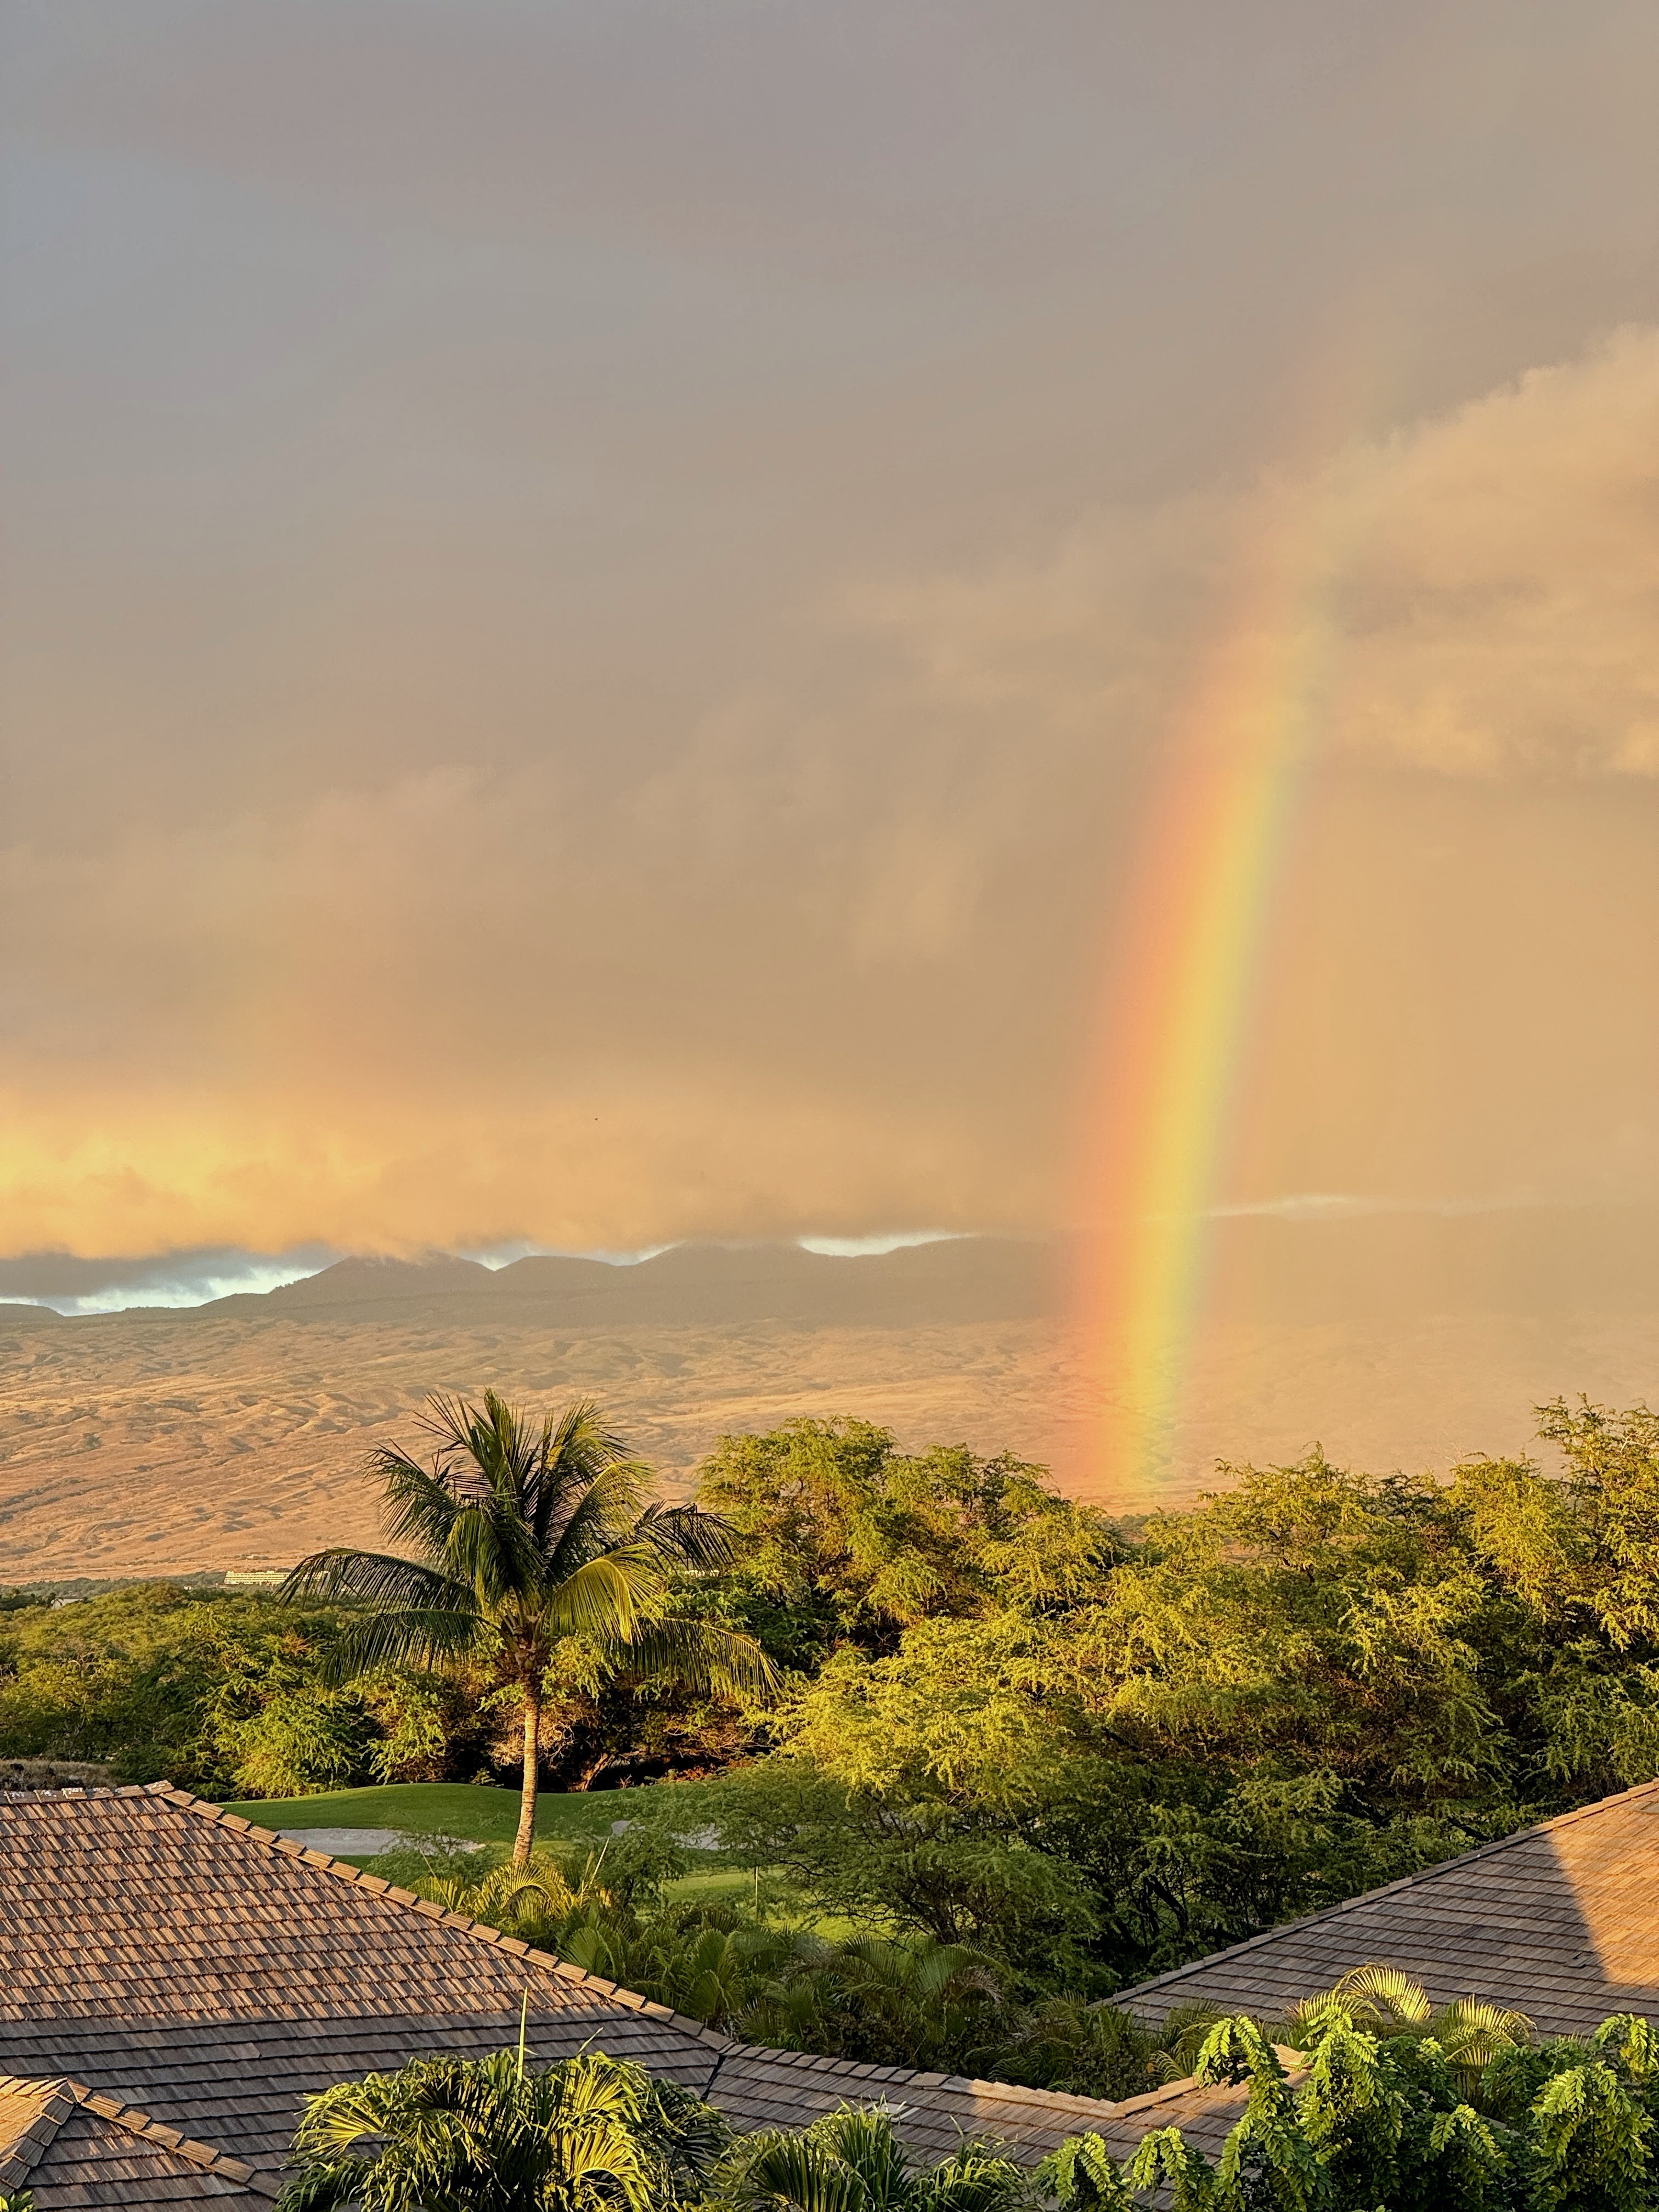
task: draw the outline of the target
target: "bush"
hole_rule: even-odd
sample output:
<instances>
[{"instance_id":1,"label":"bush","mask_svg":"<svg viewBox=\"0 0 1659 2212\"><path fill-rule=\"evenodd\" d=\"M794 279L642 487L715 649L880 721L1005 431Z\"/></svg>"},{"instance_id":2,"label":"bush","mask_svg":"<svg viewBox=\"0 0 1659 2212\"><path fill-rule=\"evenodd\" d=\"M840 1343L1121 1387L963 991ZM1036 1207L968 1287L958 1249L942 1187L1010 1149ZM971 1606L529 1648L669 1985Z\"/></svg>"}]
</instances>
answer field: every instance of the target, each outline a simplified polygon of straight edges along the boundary
<instances>
[{"instance_id":1,"label":"bush","mask_svg":"<svg viewBox=\"0 0 1659 2212\"><path fill-rule=\"evenodd\" d=\"M1117 2162L1098 2135L1073 2139L1039 2168L1037 2181L1061 2212L1122 2212L1159 2189L1177 2212L1646 2212L1659 2200L1659 2049L1647 2021L1623 2015L1608 2019L1590 2039L1504 2047L1467 2084L1432 2035L1378 2036L1360 2026L1354 2008L1327 1999L1310 2012L1298 2087L1257 2023L1242 2016L1222 2020L1206 2035L1194 2069L1201 2085L1243 2084L1246 2105L1214 2165L1174 2127L1150 2132L1130 2158Z\"/></svg>"}]
</instances>

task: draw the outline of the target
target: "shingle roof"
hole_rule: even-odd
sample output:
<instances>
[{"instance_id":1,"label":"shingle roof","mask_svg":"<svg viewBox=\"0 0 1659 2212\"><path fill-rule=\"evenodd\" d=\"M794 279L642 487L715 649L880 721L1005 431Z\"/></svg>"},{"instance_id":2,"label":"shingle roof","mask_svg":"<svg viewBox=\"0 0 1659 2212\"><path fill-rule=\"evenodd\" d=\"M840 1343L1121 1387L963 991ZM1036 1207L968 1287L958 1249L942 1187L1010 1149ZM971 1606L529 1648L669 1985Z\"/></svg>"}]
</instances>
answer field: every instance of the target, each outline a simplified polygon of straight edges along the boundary
<instances>
[{"instance_id":1,"label":"shingle roof","mask_svg":"<svg viewBox=\"0 0 1659 2212\"><path fill-rule=\"evenodd\" d=\"M93 2084L104 2101L82 2109L108 2120L125 2109L252 2169L251 2187L269 2191L283 2166L304 2096L334 2082L432 2052L483 2055L515 2036L526 1996L528 2045L544 2062L591 2046L627 2057L712 2098L739 2128L801 2124L844 2101L884 2100L902 2111L901 2130L920 2152L943 2155L966 2133L997 2136L1029 2158L1090 2127L1132 2142L1143 2127L1176 2117L1182 2088L1159 2093L1147 2120L1132 2106L750 2047L471 1921L160 1784L142 1789L0 1798L0 2065L17 2075ZM168 2201L161 2186L133 2184L78 2203ZM1200 2119L1216 2103L1216 2093L1188 2091Z\"/></svg>"},{"instance_id":2,"label":"shingle roof","mask_svg":"<svg viewBox=\"0 0 1659 2212\"><path fill-rule=\"evenodd\" d=\"M268 2197L269 2190L246 2164L168 2130L144 2115L70 2081L29 2080L0 2075L0 2190L29 2190L40 2212L54 2212L101 2203L140 2202L155 2207L227 2196L253 2201Z\"/></svg>"},{"instance_id":3,"label":"shingle roof","mask_svg":"<svg viewBox=\"0 0 1659 2212\"><path fill-rule=\"evenodd\" d=\"M1561 1816L1138 1985L1116 2000L1146 2020L1160 2018L1176 2004L1196 2001L1261 2016L1279 2016L1298 1999L1329 1987L1348 1969L1373 1960L1400 1967L1422 1982L1436 2003L1473 1994L1526 2012L1544 2033L1583 2033L1614 2011L1659 2014L1659 1783L1651 1783Z\"/></svg>"}]
</instances>

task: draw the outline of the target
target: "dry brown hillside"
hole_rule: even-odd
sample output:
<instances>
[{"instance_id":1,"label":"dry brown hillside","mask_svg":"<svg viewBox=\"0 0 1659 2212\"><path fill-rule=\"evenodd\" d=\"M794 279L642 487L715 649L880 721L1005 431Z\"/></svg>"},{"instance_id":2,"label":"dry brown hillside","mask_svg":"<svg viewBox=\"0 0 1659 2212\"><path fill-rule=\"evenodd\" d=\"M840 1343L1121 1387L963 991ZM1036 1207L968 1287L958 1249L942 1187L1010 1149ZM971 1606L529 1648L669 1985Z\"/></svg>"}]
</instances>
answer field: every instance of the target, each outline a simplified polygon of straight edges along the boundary
<instances>
[{"instance_id":1,"label":"dry brown hillside","mask_svg":"<svg viewBox=\"0 0 1659 2212\"><path fill-rule=\"evenodd\" d=\"M499 1389L538 1401L591 1390L676 1486L720 1431L771 1425L793 1414L854 1411L891 1425L908 1444L957 1440L1046 1460L1070 1489L1102 1494L1088 1446L1091 1407L1103 1385L1061 1315L1065 1265L1039 1245L968 1239L866 1261L822 1260L790 1249L682 1250L629 1270L580 1261L530 1260L495 1274L461 1261L422 1267L356 1261L282 1291L195 1310L64 1318L33 1308L0 1308L0 1580L285 1565L307 1547L372 1535L372 1498L358 1472L367 1446L410 1431L410 1416L429 1389ZM1536 1399L1576 1389L1619 1403L1654 1396L1659 1382L1659 1314L1650 1224L1479 1223L1230 1224L1217 1277L1224 1309L1198 1350L1169 1496L1191 1496L1218 1456L1285 1458L1320 1439L1334 1457L1371 1466L1443 1466L1468 1449L1524 1449Z\"/></svg>"}]
</instances>

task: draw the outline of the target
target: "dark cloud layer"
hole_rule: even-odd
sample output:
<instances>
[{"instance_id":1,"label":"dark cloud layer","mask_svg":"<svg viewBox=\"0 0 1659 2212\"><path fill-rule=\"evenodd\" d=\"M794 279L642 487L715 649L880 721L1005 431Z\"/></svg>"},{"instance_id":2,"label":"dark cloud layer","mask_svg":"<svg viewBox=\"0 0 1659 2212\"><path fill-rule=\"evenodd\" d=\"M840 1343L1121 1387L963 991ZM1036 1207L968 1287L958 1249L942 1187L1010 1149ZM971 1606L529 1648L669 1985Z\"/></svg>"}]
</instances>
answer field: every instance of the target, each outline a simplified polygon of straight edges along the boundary
<instances>
[{"instance_id":1,"label":"dark cloud layer","mask_svg":"<svg viewBox=\"0 0 1659 2212\"><path fill-rule=\"evenodd\" d=\"M136 1256L79 1255L60 1251L29 1253L0 1260L0 1302L47 1306L64 1315L140 1307L191 1306L239 1291L262 1291L316 1272L339 1256L319 1245L279 1254L261 1254L234 1248L168 1252Z\"/></svg>"}]
</instances>

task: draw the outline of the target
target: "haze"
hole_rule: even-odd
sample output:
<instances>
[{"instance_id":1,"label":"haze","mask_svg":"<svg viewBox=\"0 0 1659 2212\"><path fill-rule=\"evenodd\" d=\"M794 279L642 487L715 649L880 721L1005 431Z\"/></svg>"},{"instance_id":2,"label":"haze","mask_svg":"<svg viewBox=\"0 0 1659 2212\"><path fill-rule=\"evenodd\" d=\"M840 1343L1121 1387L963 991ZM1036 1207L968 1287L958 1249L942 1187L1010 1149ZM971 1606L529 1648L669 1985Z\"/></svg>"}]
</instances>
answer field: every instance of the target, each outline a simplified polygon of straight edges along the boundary
<instances>
[{"instance_id":1,"label":"haze","mask_svg":"<svg viewBox=\"0 0 1659 2212\"><path fill-rule=\"evenodd\" d=\"M1097 1188L1087 1163L1115 1079L1109 980L1135 946L1134 862L1176 716L1255 541L1288 516L1327 641L1323 704L1271 893L1210 1205L1217 1212L1546 1216L1575 1245L1659 1194L1659 15L1640 4L1067 4L444 0L14 0L3 20L3 502L0 1253L31 1257L10 1295L196 1273L207 1288L344 1252L638 1251L684 1239L1109 1231L1133 1194ZM1362 1395L1377 1267L1413 1328L1456 1298L1419 1267L1434 1239L1343 1242L1326 1307ZM1579 1322L1502 1368L1518 1392L1576 1389L1596 1341ZM1656 1285L1624 1287L1614 1389L1645 1390ZM1216 1328L1260 1317L1221 1267ZM1238 1393L1241 1455L1273 1437Z\"/></svg>"}]
</instances>

